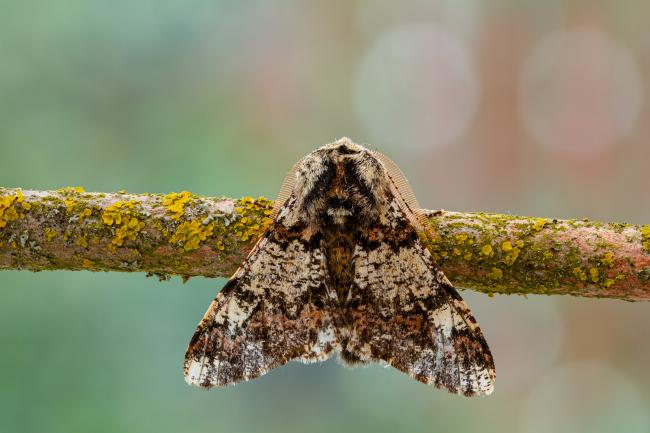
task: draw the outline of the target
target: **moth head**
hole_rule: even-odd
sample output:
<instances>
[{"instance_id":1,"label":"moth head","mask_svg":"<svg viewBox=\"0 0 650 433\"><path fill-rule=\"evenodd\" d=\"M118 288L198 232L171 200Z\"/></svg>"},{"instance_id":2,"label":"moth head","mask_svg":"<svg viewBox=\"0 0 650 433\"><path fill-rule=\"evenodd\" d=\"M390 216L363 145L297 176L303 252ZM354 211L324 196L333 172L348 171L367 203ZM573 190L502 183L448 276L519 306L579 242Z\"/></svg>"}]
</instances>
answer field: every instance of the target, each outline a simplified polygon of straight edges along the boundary
<instances>
[{"instance_id":1,"label":"moth head","mask_svg":"<svg viewBox=\"0 0 650 433\"><path fill-rule=\"evenodd\" d=\"M321 147L315 152L322 151L328 151L334 154L341 155L353 155L358 154L364 152L369 152L369 150L364 147L353 142L347 137L344 137L334 142Z\"/></svg>"},{"instance_id":2,"label":"moth head","mask_svg":"<svg viewBox=\"0 0 650 433\"><path fill-rule=\"evenodd\" d=\"M273 218L282 218L282 222L286 227L298 224L307 226L315 224L334 224L343 225L352 220L360 225L369 224L382 220L389 206L397 200L403 208L418 206L408 184L396 165L382 154L372 151L344 137L335 142L324 146L314 151L295 164L286 178L272 214ZM408 191L400 191L404 187Z\"/></svg>"}]
</instances>

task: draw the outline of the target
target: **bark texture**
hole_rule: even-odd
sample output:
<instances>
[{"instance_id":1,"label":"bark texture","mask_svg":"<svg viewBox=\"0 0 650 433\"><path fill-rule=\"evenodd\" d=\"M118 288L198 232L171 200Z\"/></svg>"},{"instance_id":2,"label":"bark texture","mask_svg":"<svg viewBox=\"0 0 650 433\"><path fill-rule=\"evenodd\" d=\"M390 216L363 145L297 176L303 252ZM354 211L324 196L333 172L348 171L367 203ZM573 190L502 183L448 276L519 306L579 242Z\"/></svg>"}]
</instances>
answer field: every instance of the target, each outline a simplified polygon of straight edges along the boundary
<instances>
[{"instance_id":1,"label":"bark texture","mask_svg":"<svg viewBox=\"0 0 650 433\"><path fill-rule=\"evenodd\" d=\"M229 277L248 253L267 222L271 212L272 202L264 198L201 197L185 192L167 194L89 193L80 188L67 188L54 191L37 191L0 188L0 269L118 271L145 272L165 278L171 275L217 277ZM433 235L424 239L445 273L455 286L487 293L522 294L567 294L580 296L616 298L632 301L650 299L650 225L643 226L615 223L601 223L585 220L562 220L494 214L428 211Z\"/></svg>"}]
</instances>

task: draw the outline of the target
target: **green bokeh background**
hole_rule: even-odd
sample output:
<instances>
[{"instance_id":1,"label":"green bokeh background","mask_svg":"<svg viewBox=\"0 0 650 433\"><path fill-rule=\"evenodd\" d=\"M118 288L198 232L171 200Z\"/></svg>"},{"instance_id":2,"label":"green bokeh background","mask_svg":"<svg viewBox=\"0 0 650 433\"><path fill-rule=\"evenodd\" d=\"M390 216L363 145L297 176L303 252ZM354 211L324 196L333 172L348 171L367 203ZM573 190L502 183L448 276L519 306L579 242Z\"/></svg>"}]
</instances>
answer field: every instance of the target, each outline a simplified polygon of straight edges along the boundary
<instances>
[{"instance_id":1,"label":"green bokeh background","mask_svg":"<svg viewBox=\"0 0 650 433\"><path fill-rule=\"evenodd\" d=\"M650 75L647 2L523 1L334 1L330 2L264 1L22 1L0 0L0 186L48 190L77 184L89 191L168 192L186 190L202 195L274 196L288 167L311 149L345 135L384 151L403 167L424 207L505 212L550 217L580 217L637 223L650 223L648 167L650 116L644 102ZM463 292L485 332L497 361L497 392L489 398L465 399L424 386L395 371L376 366L348 370L333 360L317 365L290 364L250 383L207 392L184 384L181 367L185 348L194 328L224 280L157 281L140 274L0 272L0 432L331 432L335 431L412 432L648 431L650 347L644 341L650 329L650 305L554 297L494 297ZM585 29L602 36L587 39L588 50L576 49L579 67L542 70L552 112L575 104L578 113L562 111L570 123L577 115L575 149L556 148L529 131L531 122L553 129L524 90L523 65L549 33ZM469 109L439 89L451 89L461 74L436 74L447 62L420 65L408 59L425 59L448 39L433 37L431 45L405 46L377 63L368 60L387 35L416 35L423 26L458 40L442 58L466 58L469 84L458 87ZM448 106L453 120L462 117L457 135L446 137L435 120ZM585 81L588 93L607 97L584 103L584 94L552 93L563 82L570 89ZM589 136L589 130L606 131L609 124L618 133L604 141ZM618 107L636 106L617 131ZM417 70L407 77L394 73L396 65ZM596 75L602 65L612 65L611 74ZM579 117L595 105L603 110ZM360 73L375 64L371 78ZM377 125L391 128L390 140ZM556 61L572 61L571 51ZM550 55L566 46L551 45ZM622 51L632 66L616 57Z\"/></svg>"}]
</instances>

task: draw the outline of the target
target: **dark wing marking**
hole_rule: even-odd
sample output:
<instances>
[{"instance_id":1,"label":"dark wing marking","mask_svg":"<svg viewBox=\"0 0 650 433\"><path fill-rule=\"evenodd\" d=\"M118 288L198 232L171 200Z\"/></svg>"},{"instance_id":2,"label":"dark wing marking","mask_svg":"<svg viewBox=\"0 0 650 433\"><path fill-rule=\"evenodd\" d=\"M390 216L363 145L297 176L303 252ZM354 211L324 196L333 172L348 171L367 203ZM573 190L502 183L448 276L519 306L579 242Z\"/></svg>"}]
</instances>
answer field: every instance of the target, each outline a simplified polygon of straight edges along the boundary
<instances>
[{"instance_id":1,"label":"dark wing marking","mask_svg":"<svg viewBox=\"0 0 650 433\"><path fill-rule=\"evenodd\" d=\"M370 240L360 233L361 241L355 251L354 298L349 301L346 315L351 326L349 339L343 348L343 359L351 358L360 362L383 361L421 382L464 395L487 395L493 392L495 373L493 359L480 329L465 303L433 261L429 252L421 243L413 227L399 224L399 242L392 238L390 230L384 239ZM395 220L402 218L399 211L393 207L391 212Z\"/></svg>"},{"instance_id":2,"label":"dark wing marking","mask_svg":"<svg viewBox=\"0 0 650 433\"><path fill-rule=\"evenodd\" d=\"M330 302L325 284L326 268L322 251L307 245L299 239L281 241L277 239L278 231L270 230L260 240L242 266L220 292L207 311L188 347L184 368L186 381L191 384L207 387L228 385L255 378L291 360L314 362L326 359L338 346L335 330L328 306Z\"/></svg>"}]
</instances>

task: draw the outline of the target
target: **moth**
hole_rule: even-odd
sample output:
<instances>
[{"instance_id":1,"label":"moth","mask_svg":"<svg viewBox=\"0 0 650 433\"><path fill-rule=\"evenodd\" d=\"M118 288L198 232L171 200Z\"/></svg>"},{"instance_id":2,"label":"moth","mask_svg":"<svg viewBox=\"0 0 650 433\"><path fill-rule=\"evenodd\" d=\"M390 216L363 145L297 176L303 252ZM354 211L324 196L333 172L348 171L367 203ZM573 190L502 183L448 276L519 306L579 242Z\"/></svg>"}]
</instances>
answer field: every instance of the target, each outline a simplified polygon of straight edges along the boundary
<instances>
[{"instance_id":1,"label":"moth","mask_svg":"<svg viewBox=\"0 0 650 433\"><path fill-rule=\"evenodd\" d=\"M256 378L292 360L308 363L322 361L336 353L345 364L385 363L421 382L467 396L491 394L495 378L493 358L481 331L465 303L437 265L419 237L427 230L427 222L404 175L389 158L343 138L310 153L295 165L284 182L272 214L272 221L244 262L218 294L199 324L187 350L184 366L186 382L206 388L228 385Z\"/></svg>"}]
</instances>

